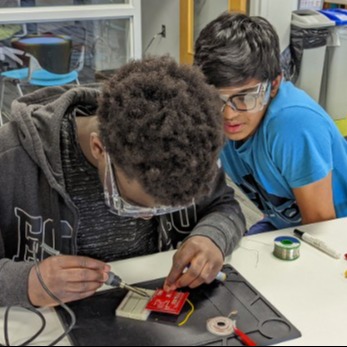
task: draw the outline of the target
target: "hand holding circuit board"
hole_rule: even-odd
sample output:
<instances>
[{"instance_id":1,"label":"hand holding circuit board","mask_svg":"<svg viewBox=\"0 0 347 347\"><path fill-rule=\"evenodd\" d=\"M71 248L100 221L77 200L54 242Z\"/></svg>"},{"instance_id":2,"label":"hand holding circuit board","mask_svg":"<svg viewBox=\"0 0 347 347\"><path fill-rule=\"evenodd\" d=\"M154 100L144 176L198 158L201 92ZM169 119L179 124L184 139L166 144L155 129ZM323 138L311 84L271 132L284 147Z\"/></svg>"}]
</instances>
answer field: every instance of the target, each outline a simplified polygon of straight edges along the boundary
<instances>
[{"instance_id":1,"label":"hand holding circuit board","mask_svg":"<svg viewBox=\"0 0 347 347\"><path fill-rule=\"evenodd\" d=\"M164 314L174 315L178 316L181 312L187 301L191 307L191 309L182 321L176 325L181 326L185 324L194 311L194 305L188 300L189 292L171 291L165 291L164 289L150 290L131 286L123 282L120 277L112 273L109 273L109 279L105 283L130 290L115 311L116 316L139 320L147 320L151 312L158 312ZM235 322L228 317L215 317L207 320L207 330L216 335L226 336L235 333L246 346L256 346L255 342L246 335L246 334L236 327ZM217 279L224 281L227 277L225 273L220 272ZM216 320L217 329L213 329L213 325L210 324ZM230 330L226 325L224 326L226 320L230 324Z\"/></svg>"}]
</instances>

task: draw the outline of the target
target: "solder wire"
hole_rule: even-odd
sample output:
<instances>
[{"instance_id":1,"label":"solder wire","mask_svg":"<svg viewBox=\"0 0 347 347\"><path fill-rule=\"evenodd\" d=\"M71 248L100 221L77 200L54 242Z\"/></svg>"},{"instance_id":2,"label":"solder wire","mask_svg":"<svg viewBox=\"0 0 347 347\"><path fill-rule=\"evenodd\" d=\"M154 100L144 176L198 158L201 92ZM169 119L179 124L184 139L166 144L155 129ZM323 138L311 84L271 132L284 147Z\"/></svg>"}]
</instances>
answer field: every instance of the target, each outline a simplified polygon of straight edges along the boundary
<instances>
[{"instance_id":1,"label":"solder wire","mask_svg":"<svg viewBox=\"0 0 347 347\"><path fill-rule=\"evenodd\" d=\"M187 299L186 302L191 306L191 310L187 313L186 317L179 323L178 322L178 326L182 326L187 323L188 320L194 312L195 310L195 308L193 304L190 300Z\"/></svg>"},{"instance_id":2,"label":"solder wire","mask_svg":"<svg viewBox=\"0 0 347 347\"><path fill-rule=\"evenodd\" d=\"M282 260L294 260L300 257L300 247L301 245L300 240L294 237L288 236L281 236L274 239L274 248L273 255Z\"/></svg>"}]
</instances>

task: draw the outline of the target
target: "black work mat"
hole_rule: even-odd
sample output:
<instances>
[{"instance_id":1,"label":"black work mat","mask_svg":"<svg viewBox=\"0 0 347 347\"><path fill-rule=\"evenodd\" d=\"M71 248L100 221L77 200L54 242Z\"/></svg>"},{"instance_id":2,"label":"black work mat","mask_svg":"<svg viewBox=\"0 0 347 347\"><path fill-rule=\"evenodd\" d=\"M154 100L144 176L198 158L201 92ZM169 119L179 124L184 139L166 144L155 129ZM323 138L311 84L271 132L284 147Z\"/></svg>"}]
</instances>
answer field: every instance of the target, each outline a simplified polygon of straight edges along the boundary
<instances>
[{"instance_id":1,"label":"black work mat","mask_svg":"<svg viewBox=\"0 0 347 347\"><path fill-rule=\"evenodd\" d=\"M186 303L180 315L177 316L152 312L147 321L140 321L115 316L115 311L126 294L126 290L116 289L100 292L89 298L68 304L76 315L77 323L69 335L71 342L76 346L171 346L175 345L242 346L241 341L234 335L224 337L216 336L207 331L206 324L208 319L218 316L228 316L231 311L237 310L236 323L237 327L248 334L258 345L269 345L300 337L301 333L272 305L232 267L226 265L223 270L227 275L227 281L223 283L215 281L209 285L204 285L192 290L186 289L190 292L189 299L195 306L195 311L186 323L180 327L176 324L182 321L191 307ZM164 279L153 280L136 285L143 288L154 289L162 287ZM56 309L66 328L70 322L70 316L61 308Z\"/></svg>"}]
</instances>

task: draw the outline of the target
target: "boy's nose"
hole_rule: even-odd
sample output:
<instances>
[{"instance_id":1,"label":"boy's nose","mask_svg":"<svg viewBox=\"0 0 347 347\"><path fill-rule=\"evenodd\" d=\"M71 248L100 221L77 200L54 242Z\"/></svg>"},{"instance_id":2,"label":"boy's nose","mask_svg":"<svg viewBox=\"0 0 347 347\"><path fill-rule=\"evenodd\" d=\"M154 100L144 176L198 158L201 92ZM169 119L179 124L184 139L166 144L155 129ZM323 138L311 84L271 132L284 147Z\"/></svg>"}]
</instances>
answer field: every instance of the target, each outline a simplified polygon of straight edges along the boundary
<instances>
[{"instance_id":1,"label":"boy's nose","mask_svg":"<svg viewBox=\"0 0 347 347\"><path fill-rule=\"evenodd\" d=\"M226 104L224 108L223 115L225 120L230 120L238 116L239 115L239 111L238 110L234 110L230 105Z\"/></svg>"}]
</instances>

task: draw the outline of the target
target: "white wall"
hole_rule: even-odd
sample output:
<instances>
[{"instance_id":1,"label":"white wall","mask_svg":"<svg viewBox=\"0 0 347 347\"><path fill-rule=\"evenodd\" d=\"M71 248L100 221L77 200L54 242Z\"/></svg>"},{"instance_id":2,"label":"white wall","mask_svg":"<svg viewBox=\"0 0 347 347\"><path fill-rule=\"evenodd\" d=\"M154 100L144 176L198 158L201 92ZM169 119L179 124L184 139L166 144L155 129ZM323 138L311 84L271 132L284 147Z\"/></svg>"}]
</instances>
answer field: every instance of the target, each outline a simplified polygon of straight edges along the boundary
<instances>
[{"instance_id":1,"label":"white wall","mask_svg":"<svg viewBox=\"0 0 347 347\"><path fill-rule=\"evenodd\" d=\"M159 55L168 53L178 61L179 61L179 25L180 21L179 14L179 0L141 0L142 22L142 41L143 51L145 50L148 44L154 35L160 32L162 25L166 25L166 39L159 36L155 39L146 53Z\"/></svg>"},{"instance_id":2,"label":"white wall","mask_svg":"<svg viewBox=\"0 0 347 347\"><path fill-rule=\"evenodd\" d=\"M166 25L166 38L158 37L156 38L146 53L159 54L157 55L168 53L174 57L179 62L180 19L179 0L141 0L142 12L142 41L143 49L144 51L150 41L155 34L160 32L162 24ZM224 11L227 10L228 0L196 0L195 3L196 18L194 30L196 36L205 25Z\"/></svg>"},{"instance_id":3,"label":"white wall","mask_svg":"<svg viewBox=\"0 0 347 347\"><path fill-rule=\"evenodd\" d=\"M289 44L290 38L290 32L291 12L297 9L298 5L298 0L250 0L251 15L259 15L264 17L270 21L275 28L279 36L280 42L280 47L282 52Z\"/></svg>"},{"instance_id":4,"label":"white wall","mask_svg":"<svg viewBox=\"0 0 347 347\"><path fill-rule=\"evenodd\" d=\"M195 19L194 26L194 40L196 40L202 29L211 21L216 18L222 13L228 9L228 0L195 0L195 14L194 21Z\"/></svg>"},{"instance_id":5,"label":"white wall","mask_svg":"<svg viewBox=\"0 0 347 347\"><path fill-rule=\"evenodd\" d=\"M179 62L179 0L141 0L142 10L142 44L144 50L153 36L161 31L162 24L166 25L166 38L157 37L146 53L159 54L157 55L168 53L174 57ZM298 4L298 0L250 0L251 15L259 15L268 19L274 26L280 38L280 46L282 52L289 44L290 32L291 12L297 9ZM199 0L197 3L200 9L200 17L195 26L195 31L199 32L204 25L226 9L226 0Z\"/></svg>"}]
</instances>

